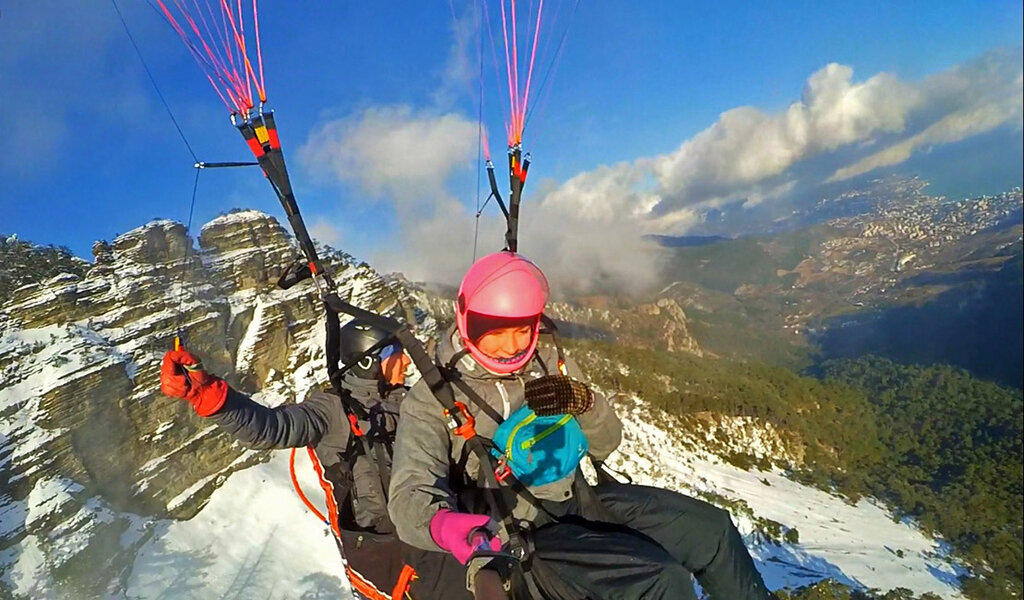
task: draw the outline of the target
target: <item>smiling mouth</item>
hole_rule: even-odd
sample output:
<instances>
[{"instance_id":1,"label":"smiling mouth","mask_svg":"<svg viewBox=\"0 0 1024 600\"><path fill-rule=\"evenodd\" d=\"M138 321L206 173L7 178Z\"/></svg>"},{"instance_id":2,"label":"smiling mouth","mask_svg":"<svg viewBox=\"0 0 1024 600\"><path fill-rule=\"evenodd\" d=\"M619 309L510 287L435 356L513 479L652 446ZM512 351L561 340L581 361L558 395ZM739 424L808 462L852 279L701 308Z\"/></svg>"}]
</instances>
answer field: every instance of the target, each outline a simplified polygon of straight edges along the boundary
<instances>
[{"instance_id":1,"label":"smiling mouth","mask_svg":"<svg viewBox=\"0 0 1024 600\"><path fill-rule=\"evenodd\" d=\"M500 363L505 364L511 364L516 362L522 359L527 353L529 349L525 349L509 357L505 357L489 356L494 360Z\"/></svg>"}]
</instances>

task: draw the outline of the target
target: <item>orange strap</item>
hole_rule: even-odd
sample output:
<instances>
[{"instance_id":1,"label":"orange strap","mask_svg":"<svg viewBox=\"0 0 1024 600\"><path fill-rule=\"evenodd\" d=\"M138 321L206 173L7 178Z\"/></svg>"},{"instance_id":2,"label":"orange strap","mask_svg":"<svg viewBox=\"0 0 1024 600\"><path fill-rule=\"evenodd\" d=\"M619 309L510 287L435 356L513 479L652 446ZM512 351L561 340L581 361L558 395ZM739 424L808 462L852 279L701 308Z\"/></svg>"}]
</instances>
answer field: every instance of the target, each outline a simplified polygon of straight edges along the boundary
<instances>
[{"instance_id":1,"label":"orange strap","mask_svg":"<svg viewBox=\"0 0 1024 600\"><path fill-rule=\"evenodd\" d=\"M324 492L327 506L330 526L334 533L340 538L341 536L338 518L338 509L333 492L333 486L324 476L322 467L318 459L312 446L308 446L307 451Z\"/></svg>"},{"instance_id":2,"label":"orange strap","mask_svg":"<svg viewBox=\"0 0 1024 600\"><path fill-rule=\"evenodd\" d=\"M409 597L411 582L418 577L414 568L406 563L403 567L392 593L392 598L396 600L405 597Z\"/></svg>"},{"instance_id":3,"label":"orange strap","mask_svg":"<svg viewBox=\"0 0 1024 600\"><path fill-rule=\"evenodd\" d=\"M365 435L358 423L358 419L356 415L349 413L348 418L353 434L358 437L362 437Z\"/></svg>"},{"instance_id":4,"label":"orange strap","mask_svg":"<svg viewBox=\"0 0 1024 600\"><path fill-rule=\"evenodd\" d=\"M329 524L333 532L340 540L340 530L337 504L334 498L332 484L324 478L322 467L312 447L306 448L325 494L329 518L324 516L305 495L298 481L295 471L295 458L296 448L292 449L289 462L290 474L293 485L304 504L322 521ZM346 564L346 573L353 587L361 594L370 600L391 600L409 596L410 583L418 577L414 568L409 565L404 565L397 580L391 596L379 590L373 583L366 579L357 571Z\"/></svg>"},{"instance_id":5,"label":"orange strap","mask_svg":"<svg viewBox=\"0 0 1024 600\"><path fill-rule=\"evenodd\" d=\"M329 524L329 520L314 506L304 493L297 478L295 470L295 461L296 449L292 448L289 461L289 465L291 480L296 491L303 503L324 523Z\"/></svg>"},{"instance_id":6,"label":"orange strap","mask_svg":"<svg viewBox=\"0 0 1024 600\"><path fill-rule=\"evenodd\" d=\"M290 474L293 485L304 504L323 522L329 525L336 536L340 537L340 527L338 521L338 508L334 497L332 484L324 478L322 467L312 447L307 447L307 451L324 492L328 513L326 517L316 508L304 493L298 481L295 471L295 448L292 449L290 457Z\"/></svg>"},{"instance_id":7,"label":"orange strap","mask_svg":"<svg viewBox=\"0 0 1024 600\"><path fill-rule=\"evenodd\" d=\"M353 588L361 594L370 600L392 600L392 597L381 591L371 582L363 577L359 572L346 565L346 573Z\"/></svg>"}]
</instances>

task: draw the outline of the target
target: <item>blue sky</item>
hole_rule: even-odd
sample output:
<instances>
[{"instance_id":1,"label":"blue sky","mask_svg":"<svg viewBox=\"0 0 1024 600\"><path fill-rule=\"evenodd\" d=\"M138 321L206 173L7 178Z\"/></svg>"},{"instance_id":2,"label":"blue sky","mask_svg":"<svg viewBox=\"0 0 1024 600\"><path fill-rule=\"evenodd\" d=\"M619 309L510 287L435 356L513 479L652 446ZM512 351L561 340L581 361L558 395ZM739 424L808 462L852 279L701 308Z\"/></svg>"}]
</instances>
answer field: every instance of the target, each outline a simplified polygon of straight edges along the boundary
<instances>
[{"instance_id":1,"label":"blue sky","mask_svg":"<svg viewBox=\"0 0 1024 600\"><path fill-rule=\"evenodd\" d=\"M535 157L524 212L524 242L552 263L598 262L604 272L632 271L646 233L686 233L705 208L781 201L829 181L844 181L909 164L927 173L927 154L935 147L961 144L1003 163L973 176L992 186L1020 185L1020 124L1022 3L996 2L821 2L789 3L583 2L575 15L554 77L526 133L525 146ZM459 77L459 40L475 56L470 19L453 22L450 5L463 17L471 3L296 3L264 0L260 3L268 89L303 213L319 237L387 269L401 269L415 276L449 278L469 260L477 175L475 82ZM9 149L0 165L0 231L42 243L63 245L88 258L93 240L110 239L157 216L186 221L193 176L192 161L153 89L109 2L0 1L0 121ZM200 160L247 160L247 150L227 121L226 111L169 26L144 1L118 0L160 87ZM232 207L251 207L283 215L265 180L254 170L206 171L201 178L193 229ZM504 155L499 100L507 98L485 57L485 105L493 155ZM612 257L585 239L604 232L622 238ZM500 246L498 212L485 214L484 238Z\"/></svg>"}]
</instances>

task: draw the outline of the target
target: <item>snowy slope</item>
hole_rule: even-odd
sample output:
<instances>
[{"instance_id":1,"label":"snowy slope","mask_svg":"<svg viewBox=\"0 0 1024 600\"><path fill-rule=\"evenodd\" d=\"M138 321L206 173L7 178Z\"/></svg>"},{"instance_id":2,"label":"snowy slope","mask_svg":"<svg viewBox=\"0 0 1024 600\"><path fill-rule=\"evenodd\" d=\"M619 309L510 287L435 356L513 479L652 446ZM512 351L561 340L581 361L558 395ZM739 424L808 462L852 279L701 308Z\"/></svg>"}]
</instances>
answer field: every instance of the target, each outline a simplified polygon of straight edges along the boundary
<instances>
[{"instance_id":1,"label":"snowy slope","mask_svg":"<svg viewBox=\"0 0 1024 600\"><path fill-rule=\"evenodd\" d=\"M198 515L187 521L162 520L152 524L154 538L141 548L127 582L123 598L300 598L306 593L320 592L323 597L335 597L348 588L339 554L326 526L303 506L289 482L288 451L278 451L271 461L236 473L230 477ZM296 469L307 495L322 506L322 495L303 451L296 458Z\"/></svg>"},{"instance_id":2,"label":"snowy slope","mask_svg":"<svg viewBox=\"0 0 1024 600\"><path fill-rule=\"evenodd\" d=\"M650 422L668 422L663 416L653 420L645 407L636 401L619 404L624 423L624 443L608 462L618 471L630 474L635 483L669 488L707 499L721 497L747 505L747 510L730 510L770 588L795 587L830 578L860 589L888 590L903 586L919 595L927 591L948 599L960 599L958 577L959 567L951 560L943 544L918 531L910 522L894 522L885 508L865 498L852 506L843 499L789 480L781 472L744 471L700 450L683 449L692 445L680 442L679 434L668 433ZM798 531L800 543L774 543L756 530L755 518L768 519ZM762 454L764 448L748 447L750 454ZM633 404L632 410L623 410L621 404Z\"/></svg>"},{"instance_id":3,"label":"snowy slope","mask_svg":"<svg viewBox=\"0 0 1024 600\"><path fill-rule=\"evenodd\" d=\"M957 589L957 568L949 561L941 543L929 538L908 523L894 523L884 508L865 499L853 506L842 499L791 481L778 472L743 471L702 452L681 449L673 435L645 422L639 410L626 417L625 442L609 462L615 469L631 475L638 484L664 486L697 496L716 495L748 504L751 513L734 511L734 518L770 588L795 587L830 578L863 589L911 588L917 595L928 591L950 600L963 598ZM155 538L143 547L128 581L126 595L130 598L244 597L297 598L308 592L348 589L341 576L342 564L325 526L305 509L290 486L287 469L287 452L281 451L270 462L233 474L197 516L188 522L161 521L154 526ZM799 544L775 544L758 531L753 516L771 519L799 531ZM297 469L311 498L320 498L311 470L300 458Z\"/></svg>"}]
</instances>

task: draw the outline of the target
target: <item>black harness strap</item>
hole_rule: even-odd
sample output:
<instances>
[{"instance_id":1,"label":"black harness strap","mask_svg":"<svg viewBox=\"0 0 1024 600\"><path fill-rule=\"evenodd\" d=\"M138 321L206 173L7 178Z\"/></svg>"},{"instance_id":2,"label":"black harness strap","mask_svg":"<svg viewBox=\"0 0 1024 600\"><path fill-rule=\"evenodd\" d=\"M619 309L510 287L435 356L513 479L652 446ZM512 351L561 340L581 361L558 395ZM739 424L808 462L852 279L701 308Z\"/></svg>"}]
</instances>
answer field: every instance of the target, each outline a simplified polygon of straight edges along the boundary
<instances>
[{"instance_id":1,"label":"black harness strap","mask_svg":"<svg viewBox=\"0 0 1024 600\"><path fill-rule=\"evenodd\" d=\"M500 425L505 419L462 379L461 373L456 368L458 361L468 354L468 350L464 349L456 353L444 368L443 372L451 383L470 399L472 403L491 418L496 423ZM549 511L537 497L530 492L527 486L517 479L513 473L509 472L501 481L506 486L555 522L561 522L559 518ZM493 472L495 467L493 455L489 452L487 463L481 461L480 465L482 470ZM477 435L476 437L491 450L501 451L490 439ZM546 373L546 367L541 363ZM464 463L461 464L464 472Z\"/></svg>"},{"instance_id":2,"label":"black harness strap","mask_svg":"<svg viewBox=\"0 0 1024 600\"><path fill-rule=\"evenodd\" d=\"M385 464L385 449L383 443L373 443L375 457L382 486L382 492L386 502L389 498L390 478L390 473Z\"/></svg>"}]
</instances>

